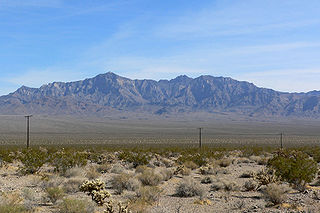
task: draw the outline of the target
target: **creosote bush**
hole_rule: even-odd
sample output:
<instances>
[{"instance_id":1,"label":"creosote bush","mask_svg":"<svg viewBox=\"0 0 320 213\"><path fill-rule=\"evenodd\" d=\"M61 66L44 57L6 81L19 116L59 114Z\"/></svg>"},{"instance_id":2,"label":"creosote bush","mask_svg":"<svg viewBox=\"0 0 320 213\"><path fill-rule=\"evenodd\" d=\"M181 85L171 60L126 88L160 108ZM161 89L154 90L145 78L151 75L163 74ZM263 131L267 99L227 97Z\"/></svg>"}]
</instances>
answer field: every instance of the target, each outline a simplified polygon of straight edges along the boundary
<instances>
[{"instance_id":1,"label":"creosote bush","mask_svg":"<svg viewBox=\"0 0 320 213\"><path fill-rule=\"evenodd\" d=\"M144 153L138 152L136 153L132 152L123 152L119 154L118 157L121 160L123 160L127 162L132 163L134 168L135 168L140 165L145 165L149 163L150 157L148 156Z\"/></svg>"},{"instance_id":2,"label":"creosote bush","mask_svg":"<svg viewBox=\"0 0 320 213\"><path fill-rule=\"evenodd\" d=\"M68 169L75 167L81 167L86 165L87 163L86 155L87 154L76 151L75 153L73 150L70 150L62 148L62 149L54 153L51 153L50 158L50 164L54 167L55 171L61 173L61 174L65 174Z\"/></svg>"},{"instance_id":3,"label":"creosote bush","mask_svg":"<svg viewBox=\"0 0 320 213\"><path fill-rule=\"evenodd\" d=\"M23 165L24 166L20 168L20 171L24 174L33 174L39 171L39 170L47 160L47 154L43 152L39 149L35 149L31 148L29 149L23 150L23 152L19 154L18 160L19 159Z\"/></svg>"},{"instance_id":4,"label":"creosote bush","mask_svg":"<svg viewBox=\"0 0 320 213\"><path fill-rule=\"evenodd\" d=\"M296 185L303 185L310 182L314 179L316 175L318 170L317 163L306 154L298 151L279 150L275 155L275 156L268 161L268 167L275 170L275 174L283 180Z\"/></svg>"}]
</instances>

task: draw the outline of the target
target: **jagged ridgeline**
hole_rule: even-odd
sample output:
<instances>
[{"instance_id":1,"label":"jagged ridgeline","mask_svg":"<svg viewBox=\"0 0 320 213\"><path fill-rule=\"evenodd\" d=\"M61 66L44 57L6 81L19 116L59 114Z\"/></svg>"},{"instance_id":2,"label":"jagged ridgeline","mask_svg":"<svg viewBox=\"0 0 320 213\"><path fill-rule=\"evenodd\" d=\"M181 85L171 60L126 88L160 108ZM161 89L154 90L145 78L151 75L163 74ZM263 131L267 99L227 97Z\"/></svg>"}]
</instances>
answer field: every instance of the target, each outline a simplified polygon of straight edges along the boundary
<instances>
[{"instance_id":1,"label":"jagged ridgeline","mask_svg":"<svg viewBox=\"0 0 320 213\"><path fill-rule=\"evenodd\" d=\"M287 93L275 91L271 89L260 88L251 83L235 80L230 78L207 76L209 75L192 78L185 76L180 76L171 80L162 80L158 81L150 80L132 80L109 72L105 74L101 74L96 77L74 82L56 82L45 85L39 88L31 88L23 86L16 91L5 96L0 96L0 108L1 114L17 114L30 113L55 115L59 114L64 115L101 115L115 111L120 112L142 112L146 114L159 115L165 115L169 116L175 114L193 112L205 112L210 113L215 112L239 114L247 116L278 116L319 117L320 113L320 92L316 91L305 93Z\"/></svg>"}]
</instances>

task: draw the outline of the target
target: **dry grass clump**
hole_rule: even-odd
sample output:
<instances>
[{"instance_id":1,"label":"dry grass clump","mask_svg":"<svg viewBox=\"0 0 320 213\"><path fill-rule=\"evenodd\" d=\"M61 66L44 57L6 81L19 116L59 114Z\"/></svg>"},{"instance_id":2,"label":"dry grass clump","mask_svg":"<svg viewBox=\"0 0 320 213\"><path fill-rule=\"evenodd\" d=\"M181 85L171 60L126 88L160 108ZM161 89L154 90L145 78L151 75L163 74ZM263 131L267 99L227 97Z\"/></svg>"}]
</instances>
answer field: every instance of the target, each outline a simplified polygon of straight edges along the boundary
<instances>
[{"instance_id":1,"label":"dry grass clump","mask_svg":"<svg viewBox=\"0 0 320 213\"><path fill-rule=\"evenodd\" d=\"M135 173L139 174L137 173L142 173L146 170L152 169L150 168L145 165L140 165L136 167L135 172Z\"/></svg>"},{"instance_id":2,"label":"dry grass clump","mask_svg":"<svg viewBox=\"0 0 320 213\"><path fill-rule=\"evenodd\" d=\"M174 171L172 169L162 168L159 170L159 174L161 175L163 181L167 181L173 177L174 173Z\"/></svg>"},{"instance_id":3,"label":"dry grass clump","mask_svg":"<svg viewBox=\"0 0 320 213\"><path fill-rule=\"evenodd\" d=\"M53 176L49 176L47 179L43 180L43 182L41 184L42 189L44 189L45 191L46 188L59 187L62 185L63 185L65 179L61 177L56 175L51 175Z\"/></svg>"},{"instance_id":4,"label":"dry grass clump","mask_svg":"<svg viewBox=\"0 0 320 213\"><path fill-rule=\"evenodd\" d=\"M245 182L244 187L246 191L251 191L255 190L258 186L256 182L252 180L249 180Z\"/></svg>"},{"instance_id":5,"label":"dry grass clump","mask_svg":"<svg viewBox=\"0 0 320 213\"><path fill-rule=\"evenodd\" d=\"M31 211L27 210L27 208L23 205L21 204L23 199L17 192L13 192L11 193L2 193L0 197L0 212L3 213L31 213Z\"/></svg>"},{"instance_id":6,"label":"dry grass clump","mask_svg":"<svg viewBox=\"0 0 320 213\"><path fill-rule=\"evenodd\" d=\"M148 170L144 170L143 173L138 176L139 181L140 180L143 185L154 186L158 185L161 182L162 178L160 174L155 173L155 170L153 169L146 169Z\"/></svg>"},{"instance_id":7,"label":"dry grass clump","mask_svg":"<svg viewBox=\"0 0 320 213\"><path fill-rule=\"evenodd\" d=\"M59 213L90 213L94 212L94 206L89 202L85 200L73 199L69 199L69 198L67 199L63 199L63 202L62 202L58 205Z\"/></svg>"},{"instance_id":8,"label":"dry grass clump","mask_svg":"<svg viewBox=\"0 0 320 213\"><path fill-rule=\"evenodd\" d=\"M286 189L280 185L273 183L270 184L269 183L264 191L264 195L266 200L270 201L273 205L277 205L283 203L286 199Z\"/></svg>"},{"instance_id":9,"label":"dry grass clump","mask_svg":"<svg viewBox=\"0 0 320 213\"><path fill-rule=\"evenodd\" d=\"M79 188L81 184L85 181L85 179L81 177L73 177L75 178L70 178L66 180L63 184L63 186L64 190L68 193L74 193L79 192Z\"/></svg>"},{"instance_id":10,"label":"dry grass clump","mask_svg":"<svg viewBox=\"0 0 320 213\"><path fill-rule=\"evenodd\" d=\"M98 172L94 166L90 166L87 170L86 173L86 177L91 180L96 179L99 177L100 177L101 174Z\"/></svg>"},{"instance_id":11,"label":"dry grass clump","mask_svg":"<svg viewBox=\"0 0 320 213\"><path fill-rule=\"evenodd\" d=\"M75 177L82 176L84 175L84 171L83 168L79 167L72 167L74 168L67 169L65 173L64 172L63 176L69 178Z\"/></svg>"},{"instance_id":12,"label":"dry grass clump","mask_svg":"<svg viewBox=\"0 0 320 213\"><path fill-rule=\"evenodd\" d=\"M117 163L115 164L114 164L110 171L111 173L118 174L122 173L126 170L125 169L121 164Z\"/></svg>"},{"instance_id":13,"label":"dry grass clump","mask_svg":"<svg viewBox=\"0 0 320 213\"><path fill-rule=\"evenodd\" d=\"M228 158L221 158L223 159L217 160L217 164L221 167L227 167L232 163L232 159Z\"/></svg>"},{"instance_id":14,"label":"dry grass clump","mask_svg":"<svg viewBox=\"0 0 320 213\"><path fill-rule=\"evenodd\" d=\"M180 182L176 188L176 196L181 197L187 197L200 196L200 198L203 198L205 194L205 191L203 187L198 183L194 181L191 177L186 177L188 178L185 178Z\"/></svg>"},{"instance_id":15,"label":"dry grass clump","mask_svg":"<svg viewBox=\"0 0 320 213\"><path fill-rule=\"evenodd\" d=\"M246 171L242 173L239 177L240 178L253 178L254 174L252 171Z\"/></svg>"},{"instance_id":16,"label":"dry grass clump","mask_svg":"<svg viewBox=\"0 0 320 213\"><path fill-rule=\"evenodd\" d=\"M171 160L166 158L162 158L162 160L161 160L164 165L168 168L173 167L175 166L175 162Z\"/></svg>"},{"instance_id":17,"label":"dry grass clump","mask_svg":"<svg viewBox=\"0 0 320 213\"><path fill-rule=\"evenodd\" d=\"M199 170L202 175L210 175L215 174L216 171L215 170L213 166L207 165L209 166L204 166L200 167L200 168Z\"/></svg>"},{"instance_id":18,"label":"dry grass clump","mask_svg":"<svg viewBox=\"0 0 320 213\"><path fill-rule=\"evenodd\" d=\"M112 181L111 179L112 187L115 191L118 194L122 194L124 190L129 190L133 191L137 190L140 186L140 182L135 178L131 175L127 173L123 173L113 176Z\"/></svg>"},{"instance_id":19,"label":"dry grass clump","mask_svg":"<svg viewBox=\"0 0 320 213\"><path fill-rule=\"evenodd\" d=\"M183 163L184 166L192 170L194 170L198 168L198 165L196 164L192 161L187 161Z\"/></svg>"},{"instance_id":20,"label":"dry grass clump","mask_svg":"<svg viewBox=\"0 0 320 213\"><path fill-rule=\"evenodd\" d=\"M184 176L187 176L191 174L191 169L190 169L183 165L179 165L181 166L178 166L174 172L174 175L176 175L180 174Z\"/></svg>"},{"instance_id":21,"label":"dry grass clump","mask_svg":"<svg viewBox=\"0 0 320 213\"><path fill-rule=\"evenodd\" d=\"M103 174L108 172L108 170L109 172L111 168L111 164L105 163L98 165L96 168L99 173Z\"/></svg>"},{"instance_id":22,"label":"dry grass clump","mask_svg":"<svg viewBox=\"0 0 320 213\"><path fill-rule=\"evenodd\" d=\"M239 186L234 182L230 181L231 182L225 181L224 182L224 190L227 191L237 191L239 190Z\"/></svg>"},{"instance_id":23,"label":"dry grass clump","mask_svg":"<svg viewBox=\"0 0 320 213\"><path fill-rule=\"evenodd\" d=\"M209 176L204 177L202 180L201 178L201 183L204 184L209 184L213 182L213 179Z\"/></svg>"},{"instance_id":24,"label":"dry grass clump","mask_svg":"<svg viewBox=\"0 0 320 213\"><path fill-rule=\"evenodd\" d=\"M137 193L137 197L145 202L149 204L151 204L159 200L160 196L160 195L162 191L159 187L155 186L143 186L145 187L141 187Z\"/></svg>"},{"instance_id":25,"label":"dry grass clump","mask_svg":"<svg viewBox=\"0 0 320 213\"><path fill-rule=\"evenodd\" d=\"M239 186L235 183L231 181L217 179L213 179L212 181L212 185L210 187L210 191L217 191L221 190L230 191L235 191L239 190Z\"/></svg>"},{"instance_id":26,"label":"dry grass clump","mask_svg":"<svg viewBox=\"0 0 320 213\"><path fill-rule=\"evenodd\" d=\"M64 190L62 188L58 187L48 187L50 188L46 188L45 190L47 198L54 204L59 200L63 198L65 195Z\"/></svg>"}]
</instances>

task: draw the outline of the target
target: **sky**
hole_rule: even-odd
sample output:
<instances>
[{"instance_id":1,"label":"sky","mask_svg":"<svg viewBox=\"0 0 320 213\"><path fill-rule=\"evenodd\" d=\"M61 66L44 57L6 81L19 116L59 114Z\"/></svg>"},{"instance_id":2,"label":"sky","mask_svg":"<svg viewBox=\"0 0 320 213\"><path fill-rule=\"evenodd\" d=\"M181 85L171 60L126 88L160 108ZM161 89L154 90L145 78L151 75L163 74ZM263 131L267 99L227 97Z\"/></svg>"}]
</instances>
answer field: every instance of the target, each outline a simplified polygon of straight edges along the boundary
<instances>
[{"instance_id":1,"label":"sky","mask_svg":"<svg viewBox=\"0 0 320 213\"><path fill-rule=\"evenodd\" d=\"M266 0L262 1L252 0L194 0L45 0L0 0L0 96L14 91L23 85L35 88L53 81L74 81L92 77L110 71L122 76L134 79L171 79L181 75L196 77L203 75L222 76L251 82L259 86L287 92L303 92L320 89L320 0Z\"/></svg>"}]
</instances>

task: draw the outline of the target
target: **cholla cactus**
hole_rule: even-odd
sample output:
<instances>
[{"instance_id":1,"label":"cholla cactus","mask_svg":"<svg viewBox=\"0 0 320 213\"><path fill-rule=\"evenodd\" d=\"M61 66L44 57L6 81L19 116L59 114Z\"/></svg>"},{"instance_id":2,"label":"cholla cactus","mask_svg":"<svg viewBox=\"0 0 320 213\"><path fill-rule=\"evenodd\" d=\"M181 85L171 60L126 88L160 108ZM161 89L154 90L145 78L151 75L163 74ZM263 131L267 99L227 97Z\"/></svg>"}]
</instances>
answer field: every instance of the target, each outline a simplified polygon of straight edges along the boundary
<instances>
[{"instance_id":1,"label":"cholla cactus","mask_svg":"<svg viewBox=\"0 0 320 213\"><path fill-rule=\"evenodd\" d=\"M80 191L85 192L93 198L91 199L97 203L97 204L101 206L105 203L105 199L110 197L111 195L108 191L104 189L105 187L105 183L98 179L97 180L93 180L89 181L89 180L86 181L79 187Z\"/></svg>"},{"instance_id":2,"label":"cholla cactus","mask_svg":"<svg viewBox=\"0 0 320 213\"><path fill-rule=\"evenodd\" d=\"M106 208L108 209L104 210L104 213L115 213L115 210L114 209L111 201L108 201L106 205ZM131 213L130 209L129 211L128 209L128 205L124 206L119 202L118 205L119 209L118 213Z\"/></svg>"},{"instance_id":3,"label":"cholla cactus","mask_svg":"<svg viewBox=\"0 0 320 213\"><path fill-rule=\"evenodd\" d=\"M185 166L183 165L179 165L174 172L174 175L177 175L181 173L185 168Z\"/></svg>"},{"instance_id":4,"label":"cholla cactus","mask_svg":"<svg viewBox=\"0 0 320 213\"><path fill-rule=\"evenodd\" d=\"M279 182L279 178L275 175L275 170L271 170L265 171L267 170L262 170L257 173L253 175L253 179L257 181L259 185L258 188L262 186L263 185L267 185L271 183L277 183Z\"/></svg>"}]
</instances>

